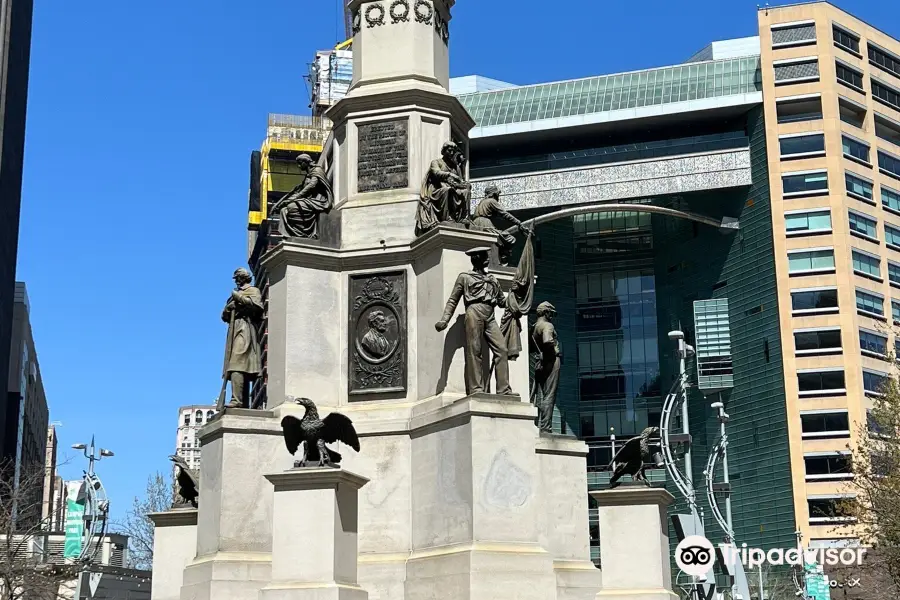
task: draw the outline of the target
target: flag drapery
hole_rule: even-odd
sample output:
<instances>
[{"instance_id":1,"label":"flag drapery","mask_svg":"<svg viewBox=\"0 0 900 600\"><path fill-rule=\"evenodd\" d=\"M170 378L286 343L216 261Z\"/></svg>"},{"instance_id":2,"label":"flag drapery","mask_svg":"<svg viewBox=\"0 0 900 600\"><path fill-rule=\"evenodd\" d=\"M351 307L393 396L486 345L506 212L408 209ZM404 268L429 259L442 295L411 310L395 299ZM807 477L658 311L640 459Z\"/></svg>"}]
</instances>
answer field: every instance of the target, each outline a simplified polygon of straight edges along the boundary
<instances>
[{"instance_id":1,"label":"flag drapery","mask_svg":"<svg viewBox=\"0 0 900 600\"><path fill-rule=\"evenodd\" d=\"M531 309L533 303L535 266L532 238L533 233L529 232L526 236L524 248L518 264L512 290L508 294L506 300L506 309L501 319L500 328L506 340L509 360L515 360L522 352L521 332L522 332L521 320Z\"/></svg>"}]
</instances>

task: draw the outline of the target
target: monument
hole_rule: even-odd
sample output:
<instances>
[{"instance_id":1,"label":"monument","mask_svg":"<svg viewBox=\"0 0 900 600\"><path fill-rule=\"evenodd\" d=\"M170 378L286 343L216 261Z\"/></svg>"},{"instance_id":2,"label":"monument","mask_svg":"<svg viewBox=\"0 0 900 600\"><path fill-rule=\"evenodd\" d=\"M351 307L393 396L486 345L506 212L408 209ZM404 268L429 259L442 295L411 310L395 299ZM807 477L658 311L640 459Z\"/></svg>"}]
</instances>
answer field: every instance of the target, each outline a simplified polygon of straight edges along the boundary
<instances>
[{"instance_id":1,"label":"monument","mask_svg":"<svg viewBox=\"0 0 900 600\"><path fill-rule=\"evenodd\" d=\"M268 279L267 410L228 407L199 432L202 448L195 553L183 573L180 600L235 600L368 597L372 600L457 600L496 597L529 600L593 600L600 589L600 572L590 561L585 443L568 436L541 434L535 424L537 409L521 394L530 389L528 361L506 361L506 342L497 327L505 294L531 280L503 269L491 275L490 301L478 305L476 318L448 304L461 273L472 271L470 256L497 242L497 232L467 228L459 198L469 198L464 169L472 118L449 91L448 47L453 0L350 0L354 26L354 74L350 93L327 112L334 129L316 168L329 179L335 208L317 214L317 236L286 237L260 260ZM486 352L472 352L472 341L489 331L503 365L495 363L498 388L491 389ZM434 179L435 158L443 154L443 164L455 170L447 185L419 185ZM416 228L417 216L426 200L435 222ZM294 468L293 455L302 441L310 468ZM298 425L311 414L317 422L311 435ZM515 306L531 306L528 293ZM520 328L507 329L507 335L520 336Z\"/></svg>"}]
</instances>

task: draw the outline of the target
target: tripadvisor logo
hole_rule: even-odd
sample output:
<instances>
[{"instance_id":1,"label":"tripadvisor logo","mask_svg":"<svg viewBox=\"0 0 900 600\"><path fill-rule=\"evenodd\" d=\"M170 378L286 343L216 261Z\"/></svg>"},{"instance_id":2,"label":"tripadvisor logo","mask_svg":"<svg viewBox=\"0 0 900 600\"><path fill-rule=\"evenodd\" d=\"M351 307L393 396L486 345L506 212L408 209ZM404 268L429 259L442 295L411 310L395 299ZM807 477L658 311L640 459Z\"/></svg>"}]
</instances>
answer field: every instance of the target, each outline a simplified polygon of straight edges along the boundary
<instances>
[{"instance_id":1,"label":"tripadvisor logo","mask_svg":"<svg viewBox=\"0 0 900 600\"><path fill-rule=\"evenodd\" d=\"M865 548L817 548L801 550L797 548L773 548L767 552L758 548L748 548L745 544L739 549L729 545L722 545L721 550L725 564L735 565L738 561L747 568L754 569L763 564L776 565L794 565L801 566L809 564L856 566L862 565ZM709 540L702 536L688 536L676 546L675 558L676 564L685 574L696 577L702 577L711 570L715 561L715 548Z\"/></svg>"}]
</instances>

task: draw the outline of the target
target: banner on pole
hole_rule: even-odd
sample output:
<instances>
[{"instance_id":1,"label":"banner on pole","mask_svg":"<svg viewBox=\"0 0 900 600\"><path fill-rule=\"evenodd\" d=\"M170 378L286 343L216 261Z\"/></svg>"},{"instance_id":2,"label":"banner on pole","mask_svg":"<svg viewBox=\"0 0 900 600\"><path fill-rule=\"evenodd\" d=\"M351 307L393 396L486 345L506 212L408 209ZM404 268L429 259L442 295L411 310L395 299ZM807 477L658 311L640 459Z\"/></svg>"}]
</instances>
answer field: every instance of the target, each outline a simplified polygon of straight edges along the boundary
<instances>
[{"instance_id":1,"label":"banner on pole","mask_svg":"<svg viewBox=\"0 0 900 600\"><path fill-rule=\"evenodd\" d=\"M85 506L77 502L78 498L78 494L83 482L81 481L73 481L67 483L67 490L64 553L64 558L77 558L81 556Z\"/></svg>"}]
</instances>

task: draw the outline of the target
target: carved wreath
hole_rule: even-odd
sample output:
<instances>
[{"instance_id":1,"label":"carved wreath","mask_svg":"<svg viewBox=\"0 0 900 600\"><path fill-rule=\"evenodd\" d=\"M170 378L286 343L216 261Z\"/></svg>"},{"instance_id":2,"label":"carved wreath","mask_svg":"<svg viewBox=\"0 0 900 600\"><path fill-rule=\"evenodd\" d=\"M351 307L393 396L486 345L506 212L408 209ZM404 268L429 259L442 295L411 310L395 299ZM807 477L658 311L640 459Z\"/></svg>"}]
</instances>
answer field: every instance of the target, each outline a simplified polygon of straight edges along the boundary
<instances>
[{"instance_id":1,"label":"carved wreath","mask_svg":"<svg viewBox=\"0 0 900 600\"><path fill-rule=\"evenodd\" d=\"M430 3L425 0L416 0L415 8L414 9L416 21L420 23L430 24L433 16L434 16L434 9Z\"/></svg>"},{"instance_id":2,"label":"carved wreath","mask_svg":"<svg viewBox=\"0 0 900 600\"><path fill-rule=\"evenodd\" d=\"M447 21L443 18L439 11L436 11L434 17L434 26L437 33L441 36L442 39L446 44L449 40L449 29Z\"/></svg>"},{"instance_id":3,"label":"carved wreath","mask_svg":"<svg viewBox=\"0 0 900 600\"><path fill-rule=\"evenodd\" d=\"M389 13L393 24L409 21L409 14L411 9L408 0L394 0L389 9Z\"/></svg>"},{"instance_id":4,"label":"carved wreath","mask_svg":"<svg viewBox=\"0 0 900 600\"><path fill-rule=\"evenodd\" d=\"M386 363L373 365L367 363L358 356L355 357L356 370L355 375L358 382L363 388L369 389L381 387L390 387L396 384L402 376L403 361L404 359L402 352L396 354L393 359Z\"/></svg>"},{"instance_id":5,"label":"carved wreath","mask_svg":"<svg viewBox=\"0 0 900 600\"><path fill-rule=\"evenodd\" d=\"M398 307L400 306L400 298L393 285L390 281L382 277L374 277L368 280L359 295L354 301L353 310L356 311L364 305L377 301Z\"/></svg>"},{"instance_id":6,"label":"carved wreath","mask_svg":"<svg viewBox=\"0 0 900 600\"><path fill-rule=\"evenodd\" d=\"M385 19L385 8L380 4L372 4L365 10L365 17L368 27L372 28L376 26L384 25Z\"/></svg>"},{"instance_id":7,"label":"carved wreath","mask_svg":"<svg viewBox=\"0 0 900 600\"><path fill-rule=\"evenodd\" d=\"M353 15L352 27L352 31L354 35L360 32L361 28L361 16L360 11L356 10Z\"/></svg>"}]
</instances>

